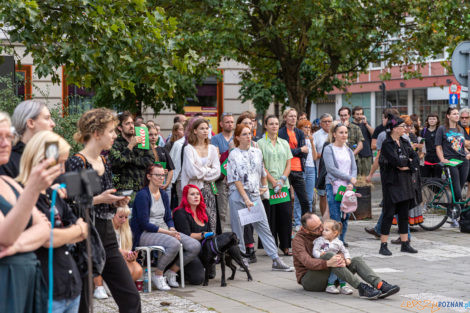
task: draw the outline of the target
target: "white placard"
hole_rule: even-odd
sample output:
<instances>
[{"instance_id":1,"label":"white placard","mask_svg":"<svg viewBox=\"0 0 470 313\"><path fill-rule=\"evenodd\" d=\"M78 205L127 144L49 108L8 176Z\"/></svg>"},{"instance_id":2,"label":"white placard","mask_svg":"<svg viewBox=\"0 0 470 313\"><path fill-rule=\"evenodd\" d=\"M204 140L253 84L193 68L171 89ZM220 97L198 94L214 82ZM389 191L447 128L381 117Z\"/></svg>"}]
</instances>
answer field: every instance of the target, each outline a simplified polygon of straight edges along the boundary
<instances>
[{"instance_id":1,"label":"white placard","mask_svg":"<svg viewBox=\"0 0 470 313\"><path fill-rule=\"evenodd\" d=\"M238 210L238 213L240 221L241 226L242 226L260 221L264 218L265 214L263 205L262 205L261 201L256 201L258 202L255 202L253 207L251 207L251 209L246 208Z\"/></svg>"}]
</instances>

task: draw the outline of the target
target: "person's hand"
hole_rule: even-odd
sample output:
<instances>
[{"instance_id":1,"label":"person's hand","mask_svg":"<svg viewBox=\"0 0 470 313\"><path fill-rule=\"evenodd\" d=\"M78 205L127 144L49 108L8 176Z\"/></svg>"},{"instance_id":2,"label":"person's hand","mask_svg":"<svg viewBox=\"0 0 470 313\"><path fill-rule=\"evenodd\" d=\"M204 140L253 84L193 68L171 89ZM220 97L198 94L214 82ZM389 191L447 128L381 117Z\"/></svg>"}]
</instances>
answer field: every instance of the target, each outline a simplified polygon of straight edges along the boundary
<instances>
[{"instance_id":1,"label":"person's hand","mask_svg":"<svg viewBox=\"0 0 470 313\"><path fill-rule=\"evenodd\" d=\"M170 230L169 233L169 235L177 239L177 240L181 240L181 236L180 236L179 232L178 232L175 230Z\"/></svg>"},{"instance_id":2,"label":"person's hand","mask_svg":"<svg viewBox=\"0 0 470 313\"><path fill-rule=\"evenodd\" d=\"M351 259L347 258L349 259L346 259L346 264L348 267L351 263Z\"/></svg>"},{"instance_id":3,"label":"person's hand","mask_svg":"<svg viewBox=\"0 0 470 313\"><path fill-rule=\"evenodd\" d=\"M351 178L350 182L353 186L354 185L357 183L357 180L354 176L353 178Z\"/></svg>"},{"instance_id":4,"label":"person's hand","mask_svg":"<svg viewBox=\"0 0 470 313\"><path fill-rule=\"evenodd\" d=\"M64 199L67 198L67 193L66 188L60 188L59 189L60 185L56 183L57 184L52 185L50 188L54 190L57 190L57 194L58 194L60 198Z\"/></svg>"},{"instance_id":5,"label":"person's hand","mask_svg":"<svg viewBox=\"0 0 470 313\"><path fill-rule=\"evenodd\" d=\"M48 168L52 164L56 162L54 158L50 158L41 162L31 170L31 173L25 187L30 186L39 192L46 189L51 186L54 181L62 172L60 164L57 164Z\"/></svg>"},{"instance_id":6,"label":"person's hand","mask_svg":"<svg viewBox=\"0 0 470 313\"><path fill-rule=\"evenodd\" d=\"M244 201L246 206L247 206L248 210L249 209L254 206L254 203L247 197Z\"/></svg>"},{"instance_id":7,"label":"person's hand","mask_svg":"<svg viewBox=\"0 0 470 313\"><path fill-rule=\"evenodd\" d=\"M367 177L366 175L366 182L371 183L372 179L372 175L368 175Z\"/></svg>"},{"instance_id":8,"label":"person's hand","mask_svg":"<svg viewBox=\"0 0 470 313\"><path fill-rule=\"evenodd\" d=\"M169 188L170 182L167 182L167 184L165 184L161 187L163 190L167 190L168 186Z\"/></svg>"},{"instance_id":9,"label":"person's hand","mask_svg":"<svg viewBox=\"0 0 470 313\"><path fill-rule=\"evenodd\" d=\"M0 245L0 259L2 258L16 254L18 250L18 245L17 247L16 241L15 243L7 247L3 246Z\"/></svg>"},{"instance_id":10,"label":"person's hand","mask_svg":"<svg viewBox=\"0 0 470 313\"><path fill-rule=\"evenodd\" d=\"M363 116L361 120L361 123L366 124L367 124L367 117L365 116Z\"/></svg>"},{"instance_id":11,"label":"person's hand","mask_svg":"<svg viewBox=\"0 0 470 313\"><path fill-rule=\"evenodd\" d=\"M470 160L470 154L467 154L466 157L467 160Z\"/></svg>"},{"instance_id":12,"label":"person's hand","mask_svg":"<svg viewBox=\"0 0 470 313\"><path fill-rule=\"evenodd\" d=\"M326 253L326 251L325 253L324 251L319 254L322 256Z\"/></svg>"},{"instance_id":13,"label":"person's hand","mask_svg":"<svg viewBox=\"0 0 470 313\"><path fill-rule=\"evenodd\" d=\"M263 188L262 186L259 190L259 192L261 195L265 193L268 189L267 187Z\"/></svg>"},{"instance_id":14,"label":"person's hand","mask_svg":"<svg viewBox=\"0 0 470 313\"><path fill-rule=\"evenodd\" d=\"M81 231L81 239L83 240L87 238L88 234L88 225L81 217L77 219L76 224L76 225L80 227Z\"/></svg>"},{"instance_id":15,"label":"person's hand","mask_svg":"<svg viewBox=\"0 0 470 313\"><path fill-rule=\"evenodd\" d=\"M131 198L129 196L125 196L124 199L115 202L116 207L123 207L127 205L130 201Z\"/></svg>"},{"instance_id":16,"label":"person's hand","mask_svg":"<svg viewBox=\"0 0 470 313\"><path fill-rule=\"evenodd\" d=\"M97 199L96 204L102 204L100 203L110 204L123 200L127 197L123 196L117 196L113 194L118 190L114 189L109 189L107 190L106 190L96 197Z\"/></svg>"},{"instance_id":17,"label":"person's hand","mask_svg":"<svg viewBox=\"0 0 470 313\"><path fill-rule=\"evenodd\" d=\"M348 184L346 188L348 189L346 190L352 191L354 187L352 184Z\"/></svg>"},{"instance_id":18,"label":"person's hand","mask_svg":"<svg viewBox=\"0 0 470 313\"><path fill-rule=\"evenodd\" d=\"M137 144L141 144L142 142L143 141L141 136L132 136L128 144L128 147L131 151Z\"/></svg>"},{"instance_id":19,"label":"person's hand","mask_svg":"<svg viewBox=\"0 0 470 313\"><path fill-rule=\"evenodd\" d=\"M327 261L327 266L330 267L345 267L345 261L343 257L339 255L335 255Z\"/></svg>"},{"instance_id":20,"label":"person's hand","mask_svg":"<svg viewBox=\"0 0 470 313\"><path fill-rule=\"evenodd\" d=\"M127 253L126 260L129 262L134 262L136 260L137 256L137 252L132 251L128 251Z\"/></svg>"},{"instance_id":21,"label":"person's hand","mask_svg":"<svg viewBox=\"0 0 470 313\"><path fill-rule=\"evenodd\" d=\"M308 153L309 151L308 147L307 146L303 146L302 145L301 150L303 153Z\"/></svg>"},{"instance_id":22,"label":"person's hand","mask_svg":"<svg viewBox=\"0 0 470 313\"><path fill-rule=\"evenodd\" d=\"M445 159L441 161L443 162L442 163L446 164L451 163L450 160L446 159Z\"/></svg>"}]
</instances>

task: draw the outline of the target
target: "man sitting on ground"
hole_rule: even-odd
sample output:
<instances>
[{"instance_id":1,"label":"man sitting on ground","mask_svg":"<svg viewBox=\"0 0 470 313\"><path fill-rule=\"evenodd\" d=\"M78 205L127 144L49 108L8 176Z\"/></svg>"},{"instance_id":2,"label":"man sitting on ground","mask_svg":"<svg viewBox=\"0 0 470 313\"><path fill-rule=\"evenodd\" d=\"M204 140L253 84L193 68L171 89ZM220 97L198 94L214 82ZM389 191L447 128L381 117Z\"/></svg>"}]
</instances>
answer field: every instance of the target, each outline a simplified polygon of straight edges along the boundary
<instances>
[{"instance_id":1,"label":"man sitting on ground","mask_svg":"<svg viewBox=\"0 0 470 313\"><path fill-rule=\"evenodd\" d=\"M401 289L398 286L389 284L381 279L365 262L361 257L353 257L349 266L347 266L343 255L328 252L330 258L327 260L312 258L313 241L322 235L323 230L323 226L319 217L312 213L308 212L302 216L301 221L302 226L292 241L294 266L298 283L302 285L305 290L310 291L324 291L327 285L329 275L332 270L339 278L350 284L353 288L357 289L361 298L371 299L384 298L396 293ZM354 275L356 273L365 281L370 284L363 283L358 277Z\"/></svg>"}]
</instances>

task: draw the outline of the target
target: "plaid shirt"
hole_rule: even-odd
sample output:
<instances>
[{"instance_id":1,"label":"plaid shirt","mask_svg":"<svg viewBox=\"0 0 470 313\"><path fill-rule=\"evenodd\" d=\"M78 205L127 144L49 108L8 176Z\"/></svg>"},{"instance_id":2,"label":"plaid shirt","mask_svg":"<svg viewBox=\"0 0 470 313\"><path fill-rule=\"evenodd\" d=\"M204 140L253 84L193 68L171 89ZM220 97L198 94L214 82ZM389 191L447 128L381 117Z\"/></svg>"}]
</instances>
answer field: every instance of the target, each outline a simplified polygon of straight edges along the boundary
<instances>
[{"instance_id":1,"label":"plaid shirt","mask_svg":"<svg viewBox=\"0 0 470 313\"><path fill-rule=\"evenodd\" d=\"M154 157L151 150L146 150L137 148L137 144L131 151L128 147L128 142L121 136L116 139L116 140L109 154L109 159L114 177L113 178L114 184L117 189L131 189L137 192L143 188L145 172L148 166L154 162Z\"/></svg>"},{"instance_id":2,"label":"plaid shirt","mask_svg":"<svg viewBox=\"0 0 470 313\"><path fill-rule=\"evenodd\" d=\"M361 129L356 125L350 122L348 127L348 146L354 151L359 143L360 142L364 141L364 138Z\"/></svg>"}]
</instances>

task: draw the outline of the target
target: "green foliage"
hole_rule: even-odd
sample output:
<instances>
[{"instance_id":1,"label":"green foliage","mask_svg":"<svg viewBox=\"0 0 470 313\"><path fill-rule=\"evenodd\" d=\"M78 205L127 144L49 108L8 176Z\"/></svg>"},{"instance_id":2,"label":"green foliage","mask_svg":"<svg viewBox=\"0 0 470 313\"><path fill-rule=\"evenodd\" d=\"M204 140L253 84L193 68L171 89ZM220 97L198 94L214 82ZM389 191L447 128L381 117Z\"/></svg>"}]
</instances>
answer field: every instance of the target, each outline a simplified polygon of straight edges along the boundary
<instances>
[{"instance_id":1,"label":"green foliage","mask_svg":"<svg viewBox=\"0 0 470 313\"><path fill-rule=\"evenodd\" d=\"M0 76L0 111L3 111L7 113L11 116L13 114L14 110L18 104L21 100L15 93L14 85L11 77Z\"/></svg>"},{"instance_id":2,"label":"green foliage","mask_svg":"<svg viewBox=\"0 0 470 313\"><path fill-rule=\"evenodd\" d=\"M54 132L55 132L64 138L71 146L70 155L72 155L81 150L84 147L73 139L74 134L77 130L77 123L82 113L83 112L64 115L62 115L62 110L59 106L51 110L51 115L56 125L54 128Z\"/></svg>"},{"instance_id":3,"label":"green foliage","mask_svg":"<svg viewBox=\"0 0 470 313\"><path fill-rule=\"evenodd\" d=\"M288 95L290 106L304 111L306 97L315 98L323 95L334 87L342 88L354 81L358 74L368 70L370 63L385 61L390 65L404 65L423 62L429 57L441 52L446 46L452 48L457 42L469 36L469 3L461 0L438 1L432 0L275 0L264 1L254 0L188 0L183 2L167 0L158 2L180 21L178 25L187 33L195 33L191 38L201 43L196 50L201 56L212 58L231 58L249 66L252 75L244 85L249 96L263 107L270 94L270 86L277 80L281 80ZM253 83L260 84L254 87Z\"/></svg>"},{"instance_id":4,"label":"green foliage","mask_svg":"<svg viewBox=\"0 0 470 313\"><path fill-rule=\"evenodd\" d=\"M5 0L0 3L0 19L5 24L0 24L1 30L9 34L11 42L19 42L25 45L27 53L31 55L36 65L35 72L40 78L51 74L53 82L58 82L60 78L56 70L62 66L66 68L67 82L82 87L93 88L98 95L96 105L117 106L135 111L145 100L145 105L152 107L157 113L164 106L181 110L183 99L195 94L194 82L212 72L193 50L184 43L185 36L178 32L176 18L167 17L163 9L157 6L154 1L138 0L57 0L31 1Z\"/></svg>"}]
</instances>

